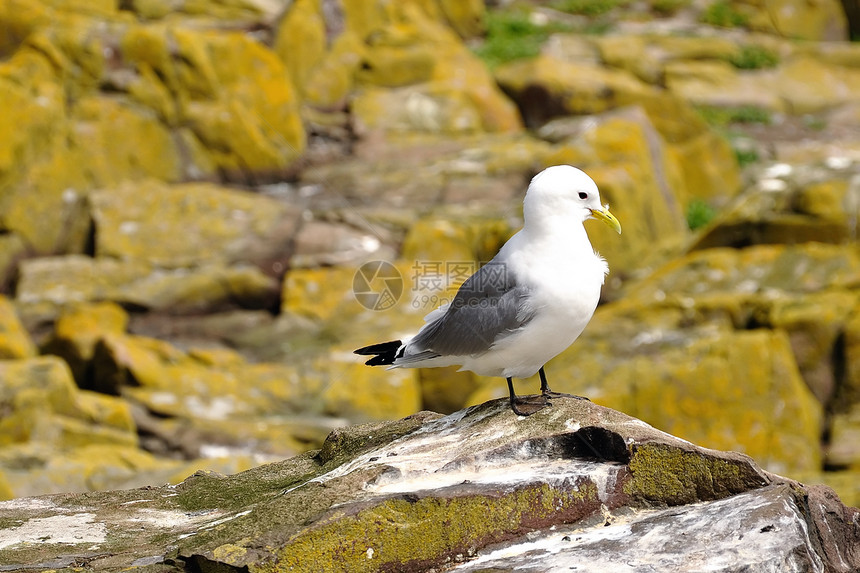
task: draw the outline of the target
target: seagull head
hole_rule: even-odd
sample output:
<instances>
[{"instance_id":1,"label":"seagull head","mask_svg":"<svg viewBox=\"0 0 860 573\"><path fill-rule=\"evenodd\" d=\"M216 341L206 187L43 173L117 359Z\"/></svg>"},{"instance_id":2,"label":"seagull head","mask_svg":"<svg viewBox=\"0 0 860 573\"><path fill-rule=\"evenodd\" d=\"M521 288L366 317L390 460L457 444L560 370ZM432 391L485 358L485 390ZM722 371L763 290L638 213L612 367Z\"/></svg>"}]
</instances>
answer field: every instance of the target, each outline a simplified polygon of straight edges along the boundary
<instances>
[{"instance_id":1,"label":"seagull head","mask_svg":"<svg viewBox=\"0 0 860 573\"><path fill-rule=\"evenodd\" d=\"M597 185L585 172L568 165L551 166L537 174L530 183L524 202L524 214L526 221L539 226L551 226L555 223L563 225L576 221L581 222L593 218L601 220L620 234L621 230L620 222L609 210L609 205L602 205Z\"/></svg>"}]
</instances>

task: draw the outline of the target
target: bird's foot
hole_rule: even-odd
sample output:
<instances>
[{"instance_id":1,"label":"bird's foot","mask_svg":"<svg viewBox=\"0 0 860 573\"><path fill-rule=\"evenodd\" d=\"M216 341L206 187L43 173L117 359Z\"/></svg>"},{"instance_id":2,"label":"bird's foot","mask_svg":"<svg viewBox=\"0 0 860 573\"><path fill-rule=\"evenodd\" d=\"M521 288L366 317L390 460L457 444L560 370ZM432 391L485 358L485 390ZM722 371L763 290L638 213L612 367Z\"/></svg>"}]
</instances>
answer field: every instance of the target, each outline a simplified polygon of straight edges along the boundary
<instances>
[{"instance_id":1,"label":"bird's foot","mask_svg":"<svg viewBox=\"0 0 860 573\"><path fill-rule=\"evenodd\" d=\"M529 416L541 410L546 407L551 405L550 397L545 395L534 395L530 396L520 396L511 402L511 408L514 413L519 416Z\"/></svg>"},{"instance_id":2,"label":"bird's foot","mask_svg":"<svg viewBox=\"0 0 860 573\"><path fill-rule=\"evenodd\" d=\"M590 401L590 399L586 397L564 393L556 392L548 389L545 391L543 391L541 395L548 399L559 398L572 398L574 399Z\"/></svg>"}]
</instances>

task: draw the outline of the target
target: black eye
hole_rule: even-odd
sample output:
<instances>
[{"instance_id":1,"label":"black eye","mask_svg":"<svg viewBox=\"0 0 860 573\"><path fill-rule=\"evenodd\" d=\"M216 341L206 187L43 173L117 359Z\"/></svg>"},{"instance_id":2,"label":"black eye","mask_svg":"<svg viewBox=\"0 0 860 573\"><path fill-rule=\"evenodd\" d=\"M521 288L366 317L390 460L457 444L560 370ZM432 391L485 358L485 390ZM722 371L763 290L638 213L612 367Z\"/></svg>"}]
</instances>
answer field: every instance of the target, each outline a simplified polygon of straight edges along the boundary
<instances>
[{"instance_id":1,"label":"black eye","mask_svg":"<svg viewBox=\"0 0 860 573\"><path fill-rule=\"evenodd\" d=\"M585 192L579 192L578 195L580 199L584 200L588 198L588 194Z\"/></svg>"}]
</instances>

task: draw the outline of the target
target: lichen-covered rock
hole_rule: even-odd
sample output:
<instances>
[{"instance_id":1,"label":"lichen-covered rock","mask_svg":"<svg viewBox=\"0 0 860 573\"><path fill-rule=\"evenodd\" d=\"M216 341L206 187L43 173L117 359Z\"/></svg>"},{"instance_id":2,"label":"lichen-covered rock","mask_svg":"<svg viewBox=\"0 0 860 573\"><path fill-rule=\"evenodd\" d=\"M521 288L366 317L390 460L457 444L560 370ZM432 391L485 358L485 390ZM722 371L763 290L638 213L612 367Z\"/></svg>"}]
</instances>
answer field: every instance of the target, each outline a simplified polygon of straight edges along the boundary
<instances>
[{"instance_id":1,"label":"lichen-covered rock","mask_svg":"<svg viewBox=\"0 0 860 573\"><path fill-rule=\"evenodd\" d=\"M552 389L590 398L600 404L626 411L672 434L713 448L738 450L753 456L766 468L791 475L820 469L822 456L820 446L823 408L801 378L787 335L767 331L735 332L723 321L699 323L685 312L633 307L620 302L599 310L579 341L547 365L546 370ZM504 380L489 378L469 400L468 404L507 394ZM532 379L516 383L519 392L535 391L539 381Z\"/></svg>"},{"instance_id":2,"label":"lichen-covered rock","mask_svg":"<svg viewBox=\"0 0 860 573\"><path fill-rule=\"evenodd\" d=\"M212 20L216 21L223 20L235 24L239 22L255 23L261 20L273 17L278 13L278 3L262 0L239 0L227 2L216 0L132 0L123 8L133 12L143 20L152 20L166 18L174 18L180 15L186 18L194 18L204 21Z\"/></svg>"},{"instance_id":3,"label":"lichen-covered rock","mask_svg":"<svg viewBox=\"0 0 860 573\"><path fill-rule=\"evenodd\" d=\"M617 35L598 36L593 41L603 61L612 66L629 71L647 83L659 85L669 78L664 76L668 64L677 61L699 60L712 61L728 61L740 54L741 46L728 38L714 37L702 38L696 37L654 35L638 36L625 34Z\"/></svg>"},{"instance_id":4,"label":"lichen-covered rock","mask_svg":"<svg viewBox=\"0 0 860 573\"><path fill-rule=\"evenodd\" d=\"M778 90L774 89L774 73L770 71L760 72L742 72L726 61L679 61L667 64L665 68L665 82L668 89L684 100L695 105L731 108L751 107L773 113L784 113L790 109Z\"/></svg>"},{"instance_id":5,"label":"lichen-covered rock","mask_svg":"<svg viewBox=\"0 0 860 573\"><path fill-rule=\"evenodd\" d=\"M682 100L670 93L644 83L628 72L594 65L559 61L545 55L530 59L517 60L496 70L497 81L517 103L528 126L537 127L558 116L571 115L592 115L627 106L640 106L653 126L647 126L649 130L656 129L663 141L655 145L653 135L649 139L649 153L636 153L637 163L650 162L655 173L669 172L661 177L675 185L670 190L684 206L694 197L711 201L720 201L732 196L740 189L740 176L736 159L728 143L711 131L701 118ZM632 139L617 137L603 148L595 148L596 155L616 153L619 142L628 142ZM678 185L673 179L679 169L682 185ZM574 163L593 159L575 155ZM670 160L677 166L667 170L665 166ZM656 148L666 144L666 151L661 154ZM632 156L634 151L626 148L625 155Z\"/></svg>"},{"instance_id":6,"label":"lichen-covered rock","mask_svg":"<svg viewBox=\"0 0 860 573\"><path fill-rule=\"evenodd\" d=\"M56 315L61 306L71 303L102 301L112 301L154 310L170 309L175 312L199 312L204 310L238 306L253 308L270 308L277 296L278 282L254 267L246 265L240 266L207 265L199 268L167 269L155 267L141 260L122 261L117 259L68 256L27 260L21 264L21 278L18 286L17 301L21 307L30 307L35 311L47 306L43 313Z\"/></svg>"},{"instance_id":7,"label":"lichen-covered rock","mask_svg":"<svg viewBox=\"0 0 860 573\"><path fill-rule=\"evenodd\" d=\"M521 129L520 120L513 105L499 92L492 77L480 61L466 49L450 30L430 20L426 20L413 13L407 28L411 33L405 38L388 38L397 48L391 51L390 44L372 45L366 49L361 72L357 77L360 84L389 87L408 86L396 91L373 89L359 90L354 100L353 109L360 130L365 131L376 129L438 133L510 132Z\"/></svg>"},{"instance_id":8,"label":"lichen-covered rock","mask_svg":"<svg viewBox=\"0 0 860 573\"><path fill-rule=\"evenodd\" d=\"M96 345L107 334L123 334L128 326L128 315L119 305L109 302L98 302L71 305L63 308L56 320L51 338L44 344L43 351L63 358L69 366L79 387L90 388L93 383L90 367Z\"/></svg>"},{"instance_id":9,"label":"lichen-covered rock","mask_svg":"<svg viewBox=\"0 0 860 573\"><path fill-rule=\"evenodd\" d=\"M860 70L831 65L809 57L798 57L786 63L779 71L774 88L786 101L791 112L798 115L808 113L813 113L839 105L849 101L856 101L858 90L860 90Z\"/></svg>"},{"instance_id":10,"label":"lichen-covered rock","mask_svg":"<svg viewBox=\"0 0 860 573\"><path fill-rule=\"evenodd\" d=\"M827 291L800 297L775 300L767 311L756 317L767 325L787 332L795 358L804 380L821 404L833 404L840 386L850 384L841 370L845 367L838 357L842 343L841 338L849 333L848 320L856 310L860 310L860 293L845 291Z\"/></svg>"},{"instance_id":11,"label":"lichen-covered rock","mask_svg":"<svg viewBox=\"0 0 860 573\"><path fill-rule=\"evenodd\" d=\"M837 41L847 39L847 23L842 4L835 0L817 0L810 2L799 0L780 0L764 4L756 5L750 19L749 27L766 31L773 31L787 38L822 41ZM740 4L743 2L732 2L729 4Z\"/></svg>"},{"instance_id":12,"label":"lichen-covered rock","mask_svg":"<svg viewBox=\"0 0 860 573\"><path fill-rule=\"evenodd\" d=\"M335 351L314 361L310 367L303 370L302 376L309 384L323 388L321 396L327 414L358 421L383 420L406 416L422 409L421 392L417 371L405 369L384 373L356 362L347 350ZM319 382L310 382L318 376Z\"/></svg>"},{"instance_id":13,"label":"lichen-covered rock","mask_svg":"<svg viewBox=\"0 0 860 573\"><path fill-rule=\"evenodd\" d=\"M699 234L691 248L698 249L726 246L746 246L756 244L791 244L813 242L843 244L851 242L859 188L850 179L850 175L824 171L814 166L806 165L794 166L784 163L775 163L756 170L750 175L754 182L740 196L717 215Z\"/></svg>"},{"instance_id":14,"label":"lichen-covered rock","mask_svg":"<svg viewBox=\"0 0 860 573\"><path fill-rule=\"evenodd\" d=\"M29 358L35 356L36 348L28 333L23 327L12 303L7 297L0 295L0 359L8 359Z\"/></svg>"},{"instance_id":15,"label":"lichen-covered rock","mask_svg":"<svg viewBox=\"0 0 860 573\"><path fill-rule=\"evenodd\" d=\"M608 568L646 562L677 570L695 563L718 572L789 564L799 570L850 571L858 566L857 510L844 507L828 488L801 484L764 472L747 456L704 449L661 432L636 419L581 400L560 398L550 407L526 419L513 415L504 399L442 417L426 412L394 422L374 423L334 431L318 451L230 476L200 472L176 486L16 500L0 504L2 561L19 567L70 562L83 551L88 552L88 567L97 572L147 564L167 573L189 567L274 571L288 568L296 571L477 570L538 566L583 567L599 562ZM679 551L677 537L691 540Z\"/></svg>"},{"instance_id":16,"label":"lichen-covered rock","mask_svg":"<svg viewBox=\"0 0 860 573\"><path fill-rule=\"evenodd\" d=\"M5 360L0 363L0 396L7 409L0 424L0 436L3 446L0 456L0 469L14 495L32 495L60 491L78 491L145 483L154 476L138 472L170 467L170 474L176 471L176 462L160 461L138 448L137 429L128 403L115 397L77 389L67 365L57 357L40 357L23 360Z\"/></svg>"},{"instance_id":17,"label":"lichen-covered rock","mask_svg":"<svg viewBox=\"0 0 860 573\"><path fill-rule=\"evenodd\" d=\"M727 313L739 328L749 324L757 303L765 303L776 296L801 295L829 289L849 289L860 280L860 254L854 245L839 246L811 242L797 245L759 245L742 249L716 248L693 252L667 264L631 289L628 295L636 302L715 310L723 306L727 311L742 310L741 314Z\"/></svg>"},{"instance_id":18,"label":"lichen-covered rock","mask_svg":"<svg viewBox=\"0 0 860 573\"><path fill-rule=\"evenodd\" d=\"M604 68L600 66L567 62L543 55L535 58L517 60L499 67L495 72L496 79L508 95L518 102L527 126L538 126L556 116L568 114L580 115L600 113L621 106L634 104L644 99L654 98L656 90L625 71Z\"/></svg>"},{"instance_id":19,"label":"lichen-covered rock","mask_svg":"<svg viewBox=\"0 0 860 573\"><path fill-rule=\"evenodd\" d=\"M305 146L305 133L298 114L299 101L286 68L273 52L242 34L195 30L190 28L150 25L130 28L120 39L120 51L133 76L124 82L139 93L158 93L167 88L177 109L176 121L189 126L220 168L227 174L240 178L281 173L298 158Z\"/></svg>"},{"instance_id":20,"label":"lichen-covered rock","mask_svg":"<svg viewBox=\"0 0 860 573\"><path fill-rule=\"evenodd\" d=\"M96 230L95 256L145 262L165 268L189 267L212 263L232 263L246 261L264 263L275 260L288 260L290 253L290 240L295 234L299 216L296 209L278 200L258 194L239 191L204 183L168 185L153 180L129 182L107 190L93 192L90 197Z\"/></svg>"}]
</instances>

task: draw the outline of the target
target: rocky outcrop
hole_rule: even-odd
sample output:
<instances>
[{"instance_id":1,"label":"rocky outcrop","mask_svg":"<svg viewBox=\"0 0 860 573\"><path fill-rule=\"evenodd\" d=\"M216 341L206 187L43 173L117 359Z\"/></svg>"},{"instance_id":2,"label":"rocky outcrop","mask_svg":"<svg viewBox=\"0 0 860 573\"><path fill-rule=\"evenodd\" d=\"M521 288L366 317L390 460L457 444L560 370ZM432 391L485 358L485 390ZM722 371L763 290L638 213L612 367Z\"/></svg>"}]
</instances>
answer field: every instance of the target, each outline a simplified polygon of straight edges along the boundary
<instances>
[{"instance_id":1,"label":"rocky outcrop","mask_svg":"<svg viewBox=\"0 0 860 573\"><path fill-rule=\"evenodd\" d=\"M320 450L230 476L201 472L177 485L109 492L21 499L0 503L0 558L7 567L64 569L83 566L94 572L143 566L162 571L469 571L572 568L587 570L649 566L668 571L698 568L714 571L760 570L848 572L860 567L860 511L844 507L832 491L820 486L809 487L763 471L746 455L704 449L659 431L638 420L580 399L558 398L552 406L526 419L514 416L503 399L444 416L425 412L397 421L351 427L331 433Z\"/></svg>"},{"instance_id":2,"label":"rocky outcrop","mask_svg":"<svg viewBox=\"0 0 860 573\"><path fill-rule=\"evenodd\" d=\"M592 174L625 227L621 238L590 227L594 245L611 263L602 307L580 341L547 368L559 385L706 446L745 451L767 470L834 484L849 503L858 503L860 413L856 229L860 165L858 77L860 49L848 39L837 0L492 3L436 0L377 1L157 0L94 3L10 0L0 4L0 284L0 353L7 371L33 384L30 389L4 379L0 442L12 444L0 463L0 497L176 481L198 467L230 472L320 446L329 431L352 422L397 418L425 408L448 412L504 394L503 383L452 370L380 372L363 367L349 351L384 335L408 334L519 227L522 194L530 175L553 163L573 163ZM39 386L43 360L60 385ZM101 409L122 422L121 432L96 413Z\"/></svg>"}]
</instances>

